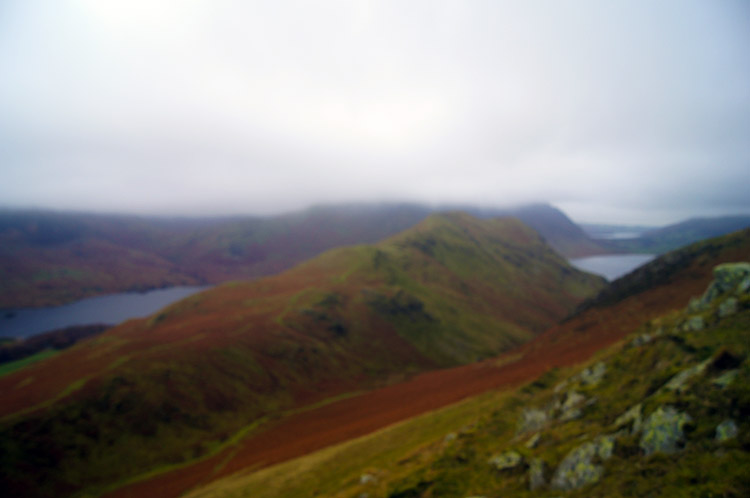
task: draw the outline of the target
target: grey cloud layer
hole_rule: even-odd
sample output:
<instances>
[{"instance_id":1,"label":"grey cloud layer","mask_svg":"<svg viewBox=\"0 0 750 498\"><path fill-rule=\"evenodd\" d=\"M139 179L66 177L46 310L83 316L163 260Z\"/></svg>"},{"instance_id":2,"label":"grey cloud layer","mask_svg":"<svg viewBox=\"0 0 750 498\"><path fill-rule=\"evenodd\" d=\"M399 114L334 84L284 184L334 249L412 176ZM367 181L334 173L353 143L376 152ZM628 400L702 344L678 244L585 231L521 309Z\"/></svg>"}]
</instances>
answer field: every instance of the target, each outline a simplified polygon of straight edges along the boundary
<instances>
[{"instance_id":1,"label":"grey cloud layer","mask_svg":"<svg viewBox=\"0 0 750 498\"><path fill-rule=\"evenodd\" d=\"M282 211L320 202L383 200L501 204L544 200L556 203L579 218L592 220L605 213L625 221L657 223L704 212L750 212L750 202L741 187L750 181L750 8L745 2L552 2L437 1L407 2L274 2L129 0L16 1L0 6L0 138L1 198L6 205L200 214Z\"/></svg>"}]
</instances>

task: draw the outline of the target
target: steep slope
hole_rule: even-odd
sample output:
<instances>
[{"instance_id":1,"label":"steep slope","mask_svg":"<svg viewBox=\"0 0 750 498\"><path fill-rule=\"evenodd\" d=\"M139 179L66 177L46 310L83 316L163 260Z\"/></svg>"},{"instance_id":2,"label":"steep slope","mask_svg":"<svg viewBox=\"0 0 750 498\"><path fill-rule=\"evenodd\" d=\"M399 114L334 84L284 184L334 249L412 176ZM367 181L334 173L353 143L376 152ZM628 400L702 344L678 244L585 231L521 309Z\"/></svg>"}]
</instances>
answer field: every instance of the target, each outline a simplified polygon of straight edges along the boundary
<instances>
[{"instance_id":1,"label":"steep slope","mask_svg":"<svg viewBox=\"0 0 750 498\"><path fill-rule=\"evenodd\" d=\"M638 274L621 278L618 298L605 300L601 297L594 299L577 315L498 359L419 375L409 380L335 402L294 415L254 437L250 437L229 454L219 454L214 458L126 487L114 495L118 497L173 496L216 478L300 456L320 448L366 434L383 427L492 389L515 387L540 375L553 368L574 365L618 341L648 320L683 306L690 297L700 293L712 279L713 266L725 262L750 258L750 230L703 242L658 259L646 266L646 275L652 275L649 286L644 286ZM266 496L309 496L303 483L326 481L330 469L356 468L353 462L361 462L360 472L368 472L367 459L357 450L353 456L350 452L345 462L325 460L323 464L312 466L304 479L295 473L301 464L290 462L285 471L279 471L279 479L285 483L299 483L296 492L273 494L274 486ZM391 461L409 460L413 457L401 443L409 437L403 434L390 441L388 448L378 443L370 455L373 460L382 461L382 455L394 455ZM421 421L406 433L433 433ZM335 481L318 495L329 495L341 488L340 481ZM250 488L254 497L266 486ZM317 463L318 457L312 454L311 459Z\"/></svg>"},{"instance_id":2,"label":"steep slope","mask_svg":"<svg viewBox=\"0 0 750 498\"><path fill-rule=\"evenodd\" d=\"M545 240L556 250L567 258L573 258L610 253L614 251L606 242L593 240L577 225L560 210L545 204L540 204L519 207L508 210L507 215L516 217L544 236Z\"/></svg>"},{"instance_id":3,"label":"steep slope","mask_svg":"<svg viewBox=\"0 0 750 498\"><path fill-rule=\"evenodd\" d=\"M631 239L624 239L608 241L612 246L632 252L654 253L659 254L676 249L701 240L719 236L739 230L750 227L750 216L733 216L706 218L695 218L671 225L646 231L639 237Z\"/></svg>"},{"instance_id":4,"label":"steep slope","mask_svg":"<svg viewBox=\"0 0 750 498\"><path fill-rule=\"evenodd\" d=\"M366 479L349 479L349 489L328 496L353 497L366 493L371 497L482 496L713 496L744 497L750 493L750 389L750 341L750 262L717 267L716 281L685 309L647 322L619 345L602 352L595 361L571 372L552 371L497 403L496 408L431 447L412 455L405 465L367 470ZM195 496L213 496L209 488ZM221 493L229 497L240 493Z\"/></svg>"},{"instance_id":5,"label":"steep slope","mask_svg":"<svg viewBox=\"0 0 750 498\"><path fill-rule=\"evenodd\" d=\"M397 380L410 373L473 361L496 354L524 342L567 314L582 298L604 285L602 280L571 268L535 232L514 219L477 220L467 214L433 215L414 228L374 246L358 246L333 250L278 276L251 282L229 284L191 297L146 320L134 320L39 363L1 378L3 428L0 440L5 458L2 468L4 483L24 495L62 495L84 487L95 489L156 469L213 454L248 431L264 431L263 422L335 396Z\"/></svg>"},{"instance_id":6,"label":"steep slope","mask_svg":"<svg viewBox=\"0 0 750 498\"><path fill-rule=\"evenodd\" d=\"M481 378L494 377L497 387L513 388L520 382L542 376L519 390L478 398L260 472L239 473L189 494L195 498L250 496L257 497L318 495L339 497L500 496L668 496L688 494L699 496L748 496L750 453L748 416L750 408L750 373L748 331L750 327L750 264L719 267L712 285L714 264L731 259L750 259L750 230L690 247L691 257L673 257L674 269L666 261L655 262L653 288L634 290L632 280L618 300L610 298L590 305L576 317L495 362L482 363ZM463 386L473 378L466 366L441 373L441 393ZM618 335L604 333L621 317L632 324L632 316L622 313L640 300L641 320ZM565 368L598 351L595 360L574 369ZM611 347L602 350L601 334ZM585 329L579 328L580 323L596 323ZM422 377L412 383L430 384Z\"/></svg>"}]
</instances>

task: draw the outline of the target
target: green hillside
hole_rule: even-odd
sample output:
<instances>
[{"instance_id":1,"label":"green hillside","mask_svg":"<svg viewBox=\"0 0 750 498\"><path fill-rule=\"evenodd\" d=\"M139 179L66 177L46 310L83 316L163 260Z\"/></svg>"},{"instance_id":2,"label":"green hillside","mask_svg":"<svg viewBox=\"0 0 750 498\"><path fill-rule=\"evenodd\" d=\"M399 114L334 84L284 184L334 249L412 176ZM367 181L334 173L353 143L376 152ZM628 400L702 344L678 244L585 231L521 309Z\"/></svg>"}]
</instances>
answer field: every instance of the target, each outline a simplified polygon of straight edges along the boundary
<instances>
[{"instance_id":1,"label":"green hillside","mask_svg":"<svg viewBox=\"0 0 750 498\"><path fill-rule=\"evenodd\" d=\"M695 496L745 497L750 493L750 343L750 263L718 265L713 283L685 307L644 323L618 344L598 353L594 359L574 369L553 369L516 391L488 394L317 453L249 475L238 474L189 493L190 498L303 496L358 497L451 497L538 496L542 497Z\"/></svg>"},{"instance_id":2,"label":"green hillside","mask_svg":"<svg viewBox=\"0 0 750 498\"><path fill-rule=\"evenodd\" d=\"M4 402L0 409L0 464L3 485L24 496L61 496L84 490L99 490L220 454L247 434L254 434L286 414L426 370L464 363L492 356L524 342L565 316L583 299L604 286L603 280L573 269L532 230L514 219L479 220L463 213L431 216L420 224L375 246L357 246L333 250L280 275L251 282L227 284L176 303L146 320L133 320L61 353L0 378Z\"/></svg>"},{"instance_id":3,"label":"green hillside","mask_svg":"<svg viewBox=\"0 0 750 498\"><path fill-rule=\"evenodd\" d=\"M749 336L750 326L750 264L717 267L717 281L705 295L685 310L648 322L619 346L601 353L593 363L571 372L551 371L505 400L473 426L462 431L413 469L389 482L378 482L370 496L602 496L746 496L750 490L750 390Z\"/></svg>"}]
</instances>

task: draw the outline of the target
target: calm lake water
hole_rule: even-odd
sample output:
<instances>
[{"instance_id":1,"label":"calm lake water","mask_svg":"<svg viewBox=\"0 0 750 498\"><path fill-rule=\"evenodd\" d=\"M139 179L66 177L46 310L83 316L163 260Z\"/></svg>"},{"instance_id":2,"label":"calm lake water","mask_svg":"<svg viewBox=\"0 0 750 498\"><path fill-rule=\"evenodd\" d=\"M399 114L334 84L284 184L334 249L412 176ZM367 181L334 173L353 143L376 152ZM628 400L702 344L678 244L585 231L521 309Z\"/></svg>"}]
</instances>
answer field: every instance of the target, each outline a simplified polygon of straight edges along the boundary
<instances>
[{"instance_id":1,"label":"calm lake water","mask_svg":"<svg viewBox=\"0 0 750 498\"><path fill-rule=\"evenodd\" d=\"M572 259L568 262L582 270L601 275L610 281L614 280L628 273L638 267L650 261L657 256L649 254L620 254L618 255L603 255Z\"/></svg>"},{"instance_id":2,"label":"calm lake water","mask_svg":"<svg viewBox=\"0 0 750 498\"><path fill-rule=\"evenodd\" d=\"M141 293L124 293L88 298L67 305L43 308L29 308L14 310L2 310L0 316L0 337L27 337L44 332L75 325L102 324L118 324L132 318L147 316L170 304L207 288L202 286L180 286L163 289L159 289Z\"/></svg>"}]
</instances>

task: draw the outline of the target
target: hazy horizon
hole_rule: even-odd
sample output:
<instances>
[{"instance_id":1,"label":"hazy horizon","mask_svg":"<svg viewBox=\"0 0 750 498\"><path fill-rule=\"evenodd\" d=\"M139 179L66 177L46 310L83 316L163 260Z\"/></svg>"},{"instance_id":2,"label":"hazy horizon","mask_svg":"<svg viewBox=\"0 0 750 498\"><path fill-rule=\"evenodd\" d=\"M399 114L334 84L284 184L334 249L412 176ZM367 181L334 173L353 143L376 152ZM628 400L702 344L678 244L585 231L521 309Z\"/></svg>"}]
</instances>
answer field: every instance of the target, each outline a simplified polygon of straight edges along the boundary
<instances>
[{"instance_id":1,"label":"hazy horizon","mask_svg":"<svg viewBox=\"0 0 750 498\"><path fill-rule=\"evenodd\" d=\"M246 3L232 0L110 0L9 0L0 5L0 207L173 216L271 215L327 204L380 202L501 207L538 202L554 205L577 222L663 225L694 217L750 213L750 22L750 4L742 1L517 2L465 1L374 2L354 1Z\"/></svg>"}]
</instances>

